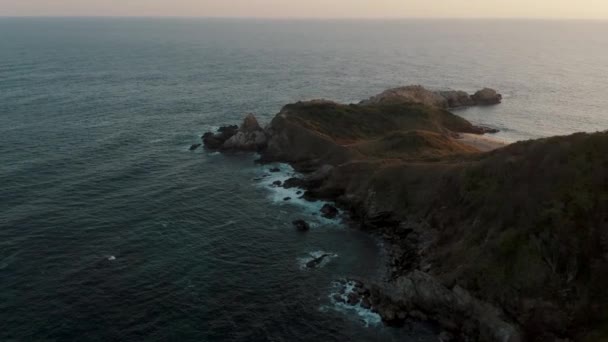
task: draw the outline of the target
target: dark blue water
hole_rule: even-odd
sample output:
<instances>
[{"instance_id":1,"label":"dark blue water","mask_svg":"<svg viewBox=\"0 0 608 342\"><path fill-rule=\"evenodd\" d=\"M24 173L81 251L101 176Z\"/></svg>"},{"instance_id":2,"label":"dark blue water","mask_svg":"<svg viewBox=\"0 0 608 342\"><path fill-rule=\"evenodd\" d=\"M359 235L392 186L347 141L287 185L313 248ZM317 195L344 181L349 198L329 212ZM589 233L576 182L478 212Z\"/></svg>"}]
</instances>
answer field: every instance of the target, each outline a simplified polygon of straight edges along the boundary
<instances>
[{"instance_id":1,"label":"dark blue water","mask_svg":"<svg viewBox=\"0 0 608 342\"><path fill-rule=\"evenodd\" d=\"M239 121L245 112L255 112L265 122L287 102L321 97L354 102L392 86L414 83L471 90L491 85L506 94L503 106L465 110L460 115L504 130L500 137L509 140L608 128L604 85L608 70L608 25L600 22L460 22L438 21L386 22L326 21L310 22L138 19L0 19L0 341L112 341L254 341L435 340L425 326L396 330L382 327L372 313L345 309L329 300L338 279L354 276L375 279L383 278L383 256L378 240L316 216L320 204L281 201L286 194L268 186L269 180L290 175L289 169L260 181L268 168L254 165L252 155L227 156L187 150L207 129ZM337 255L319 270L304 270L301 264L313 253L322 251ZM308 219L315 225L309 234L297 234L289 222L297 218Z\"/></svg>"}]
</instances>

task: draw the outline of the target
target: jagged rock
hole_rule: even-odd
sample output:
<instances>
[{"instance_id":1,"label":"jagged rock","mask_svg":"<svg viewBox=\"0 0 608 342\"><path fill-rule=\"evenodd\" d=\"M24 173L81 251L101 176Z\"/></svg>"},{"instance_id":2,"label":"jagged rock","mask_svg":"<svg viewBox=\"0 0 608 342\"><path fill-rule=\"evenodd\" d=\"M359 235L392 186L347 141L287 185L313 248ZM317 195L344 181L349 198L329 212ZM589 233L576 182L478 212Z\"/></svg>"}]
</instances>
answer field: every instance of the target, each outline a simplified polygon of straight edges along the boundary
<instances>
[{"instance_id":1,"label":"jagged rock","mask_svg":"<svg viewBox=\"0 0 608 342\"><path fill-rule=\"evenodd\" d=\"M371 309L372 307L371 303L368 297L364 297L361 302L361 306L366 309Z\"/></svg>"},{"instance_id":2,"label":"jagged rock","mask_svg":"<svg viewBox=\"0 0 608 342\"><path fill-rule=\"evenodd\" d=\"M301 220L296 220L292 222L298 231L305 232L310 230L310 226L306 221L299 219Z\"/></svg>"},{"instance_id":3,"label":"jagged rock","mask_svg":"<svg viewBox=\"0 0 608 342\"><path fill-rule=\"evenodd\" d=\"M257 131L247 132L240 131L229 139L223 144L222 149L227 150L250 151L258 151L264 148L267 142L267 138L265 133L261 130Z\"/></svg>"},{"instance_id":4,"label":"jagged rock","mask_svg":"<svg viewBox=\"0 0 608 342\"><path fill-rule=\"evenodd\" d=\"M191 151L193 151L197 149L202 145L200 144L194 144L188 149Z\"/></svg>"},{"instance_id":5,"label":"jagged rock","mask_svg":"<svg viewBox=\"0 0 608 342\"><path fill-rule=\"evenodd\" d=\"M238 126L221 126L217 131L217 133L209 132L205 133L202 137L203 142L206 147L214 150L219 149L223 146L225 142L237 134L238 130Z\"/></svg>"},{"instance_id":6,"label":"jagged rock","mask_svg":"<svg viewBox=\"0 0 608 342\"><path fill-rule=\"evenodd\" d=\"M306 266L308 268L315 268L319 266L326 258L332 256L329 254L324 254L319 257L315 258L307 263Z\"/></svg>"},{"instance_id":7,"label":"jagged rock","mask_svg":"<svg viewBox=\"0 0 608 342\"><path fill-rule=\"evenodd\" d=\"M475 102L467 92L461 91L440 91L439 94L446 99L448 108L456 108L461 107L472 106L476 104Z\"/></svg>"},{"instance_id":8,"label":"jagged rock","mask_svg":"<svg viewBox=\"0 0 608 342\"><path fill-rule=\"evenodd\" d=\"M264 149L268 140L265 132L259 125L253 114L248 114L245 118L240 128L236 125L219 127L217 134L209 132L202 137L204 143L207 148L214 149L244 151L258 151Z\"/></svg>"},{"instance_id":9,"label":"jagged rock","mask_svg":"<svg viewBox=\"0 0 608 342\"><path fill-rule=\"evenodd\" d=\"M283 183L279 180L275 181L273 183L274 186L281 186L282 184Z\"/></svg>"},{"instance_id":10,"label":"jagged rock","mask_svg":"<svg viewBox=\"0 0 608 342\"><path fill-rule=\"evenodd\" d=\"M471 97L476 104L483 105L491 105L500 104L502 100L502 95L497 93L494 89L489 88L485 88L478 91L473 95Z\"/></svg>"},{"instance_id":11,"label":"jagged rock","mask_svg":"<svg viewBox=\"0 0 608 342\"><path fill-rule=\"evenodd\" d=\"M325 204L321 209L322 216L326 218L333 219L339 214L338 209L333 206L329 204Z\"/></svg>"},{"instance_id":12,"label":"jagged rock","mask_svg":"<svg viewBox=\"0 0 608 342\"><path fill-rule=\"evenodd\" d=\"M284 180L283 187L286 189L288 189L296 187L303 187L305 183L305 181L299 178L297 178L293 177L295 178L290 178L285 181Z\"/></svg>"},{"instance_id":13,"label":"jagged rock","mask_svg":"<svg viewBox=\"0 0 608 342\"><path fill-rule=\"evenodd\" d=\"M243 132L247 133L251 132L262 131L262 129L254 115L250 113L249 115L248 113L240 127L240 131Z\"/></svg>"},{"instance_id":14,"label":"jagged rock","mask_svg":"<svg viewBox=\"0 0 608 342\"><path fill-rule=\"evenodd\" d=\"M472 133L477 134L483 135L484 134L494 134L500 132L498 129L493 128L485 126L473 126Z\"/></svg>"},{"instance_id":15,"label":"jagged rock","mask_svg":"<svg viewBox=\"0 0 608 342\"><path fill-rule=\"evenodd\" d=\"M356 305L361 300L359 294L355 292L352 292L348 294L347 299L347 303L351 305Z\"/></svg>"}]
</instances>

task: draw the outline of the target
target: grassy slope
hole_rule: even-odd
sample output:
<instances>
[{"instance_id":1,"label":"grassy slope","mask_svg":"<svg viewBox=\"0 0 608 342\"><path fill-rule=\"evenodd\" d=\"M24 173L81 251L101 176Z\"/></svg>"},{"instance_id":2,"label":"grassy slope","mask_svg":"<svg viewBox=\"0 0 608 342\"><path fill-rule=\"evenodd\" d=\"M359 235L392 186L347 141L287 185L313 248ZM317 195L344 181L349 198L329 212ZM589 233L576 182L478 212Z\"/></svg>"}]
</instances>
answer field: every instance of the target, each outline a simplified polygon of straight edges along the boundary
<instances>
[{"instance_id":1,"label":"grassy slope","mask_svg":"<svg viewBox=\"0 0 608 342\"><path fill-rule=\"evenodd\" d=\"M274 128L285 133L278 143L285 151L284 160L313 159L339 166L323 189L328 194L345 194L350 202L357 202L368 211L393 211L405 218L429 222L437 232L437 239L423 256L434 267L430 271L448 284L459 283L482 298L498 304L519 321L529 334L543 340L547 331L560 335L575 335L578 339L601 340L608 337L608 257L608 133L582 134L517 143L487 154L481 154L448 138L450 132L468 132L473 128L469 122L446 111L419 105L385 104L363 106L308 102L289 105L273 121Z\"/></svg>"},{"instance_id":2,"label":"grassy slope","mask_svg":"<svg viewBox=\"0 0 608 342\"><path fill-rule=\"evenodd\" d=\"M454 132L469 132L474 129L471 123L449 112L440 109L419 105L385 104L361 106L357 105L345 105L328 102L298 102L284 107L280 114L273 120L272 125L277 131L286 132L279 145L293 155L324 159L329 162L371 158L386 158L407 159L440 157L451 154L473 153L478 151L447 137Z\"/></svg>"},{"instance_id":3,"label":"grassy slope","mask_svg":"<svg viewBox=\"0 0 608 342\"><path fill-rule=\"evenodd\" d=\"M568 335L573 333L578 339L601 340L608 337L608 290L608 210L608 133L583 134L517 143L491 153L478 155L458 161L440 162L406 162L386 164L375 162L359 162L342 165L326 187L336 187L369 210L391 210L404 218L429 222L437 232L437 239L424 255L425 261L433 265L432 272L447 284L459 283L482 298L498 304L519 321L529 334L543 340L545 332Z\"/></svg>"}]
</instances>

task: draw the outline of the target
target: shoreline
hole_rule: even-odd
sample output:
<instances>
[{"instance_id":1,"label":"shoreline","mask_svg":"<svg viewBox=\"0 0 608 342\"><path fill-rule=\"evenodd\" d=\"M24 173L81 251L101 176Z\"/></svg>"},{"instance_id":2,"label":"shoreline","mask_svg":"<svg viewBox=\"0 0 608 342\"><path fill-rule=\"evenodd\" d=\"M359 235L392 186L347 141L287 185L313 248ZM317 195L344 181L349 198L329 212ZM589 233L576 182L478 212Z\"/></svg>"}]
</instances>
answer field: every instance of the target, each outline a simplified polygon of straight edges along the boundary
<instances>
[{"instance_id":1,"label":"shoreline","mask_svg":"<svg viewBox=\"0 0 608 342\"><path fill-rule=\"evenodd\" d=\"M580 225L608 219L608 208L603 207L599 166L608 166L603 148L608 148L608 133L584 133L511 143L481 134L497 131L490 128L477 126L439 106L443 98L420 87L398 89L359 104L342 104L326 101L299 102L285 106L264 129L253 114L248 114L241 125L226 126L202 136L206 149L228 153L236 151L259 152L261 164L277 162L288 164L303 176L283 181L283 187L304 188L302 199L328 201L346 213L346 222L383 239L388 257L388 279L379 283L358 283L360 289L350 302L365 301L387 326L401 326L410 321L429 321L441 327L440 341L507 341L573 339L603 333L601 323L585 320L589 316L602 317L597 304L587 298L600 298L596 289L605 288L604 278L579 271L579 266L604 257L601 247L583 250L578 247L606 239L600 229L585 235L577 234ZM450 101L466 101L467 97L458 92L447 94ZM548 286L565 292L538 293ZM580 193L591 202L572 202ZM549 204L568 206L569 210L546 207ZM587 296L562 296L576 291ZM500 101L500 95L494 92L490 98ZM343 145L342 141L357 141L357 144ZM557 189L552 185L557 182L563 185ZM576 264L569 261L576 254Z\"/></svg>"},{"instance_id":2,"label":"shoreline","mask_svg":"<svg viewBox=\"0 0 608 342\"><path fill-rule=\"evenodd\" d=\"M459 133L459 135L456 139L455 137L454 140L477 149L481 152L489 152L510 145L510 143L500 139L486 135L481 135L469 133Z\"/></svg>"}]
</instances>

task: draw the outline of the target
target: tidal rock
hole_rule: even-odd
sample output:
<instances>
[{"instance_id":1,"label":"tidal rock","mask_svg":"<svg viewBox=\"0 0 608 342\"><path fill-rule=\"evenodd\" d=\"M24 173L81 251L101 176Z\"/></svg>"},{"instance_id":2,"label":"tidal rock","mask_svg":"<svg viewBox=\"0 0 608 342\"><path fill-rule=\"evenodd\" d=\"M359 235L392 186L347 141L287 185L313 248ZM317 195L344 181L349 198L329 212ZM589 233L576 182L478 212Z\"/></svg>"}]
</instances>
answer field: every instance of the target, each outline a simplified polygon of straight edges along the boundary
<instances>
[{"instance_id":1,"label":"tidal rock","mask_svg":"<svg viewBox=\"0 0 608 342\"><path fill-rule=\"evenodd\" d=\"M315 268L319 266L326 258L332 256L329 254L324 254L319 257L315 258L307 263L306 266L308 268Z\"/></svg>"},{"instance_id":2,"label":"tidal rock","mask_svg":"<svg viewBox=\"0 0 608 342\"><path fill-rule=\"evenodd\" d=\"M339 294L335 294L332 296L335 302L340 303L345 303L345 301L343 297Z\"/></svg>"},{"instance_id":3,"label":"tidal rock","mask_svg":"<svg viewBox=\"0 0 608 342\"><path fill-rule=\"evenodd\" d=\"M355 292L352 292L348 294L347 299L347 303L351 305L356 305L361 299L359 294Z\"/></svg>"},{"instance_id":4,"label":"tidal rock","mask_svg":"<svg viewBox=\"0 0 608 342\"><path fill-rule=\"evenodd\" d=\"M283 183L279 180L275 181L273 183L274 186L281 186L282 184Z\"/></svg>"},{"instance_id":5,"label":"tidal rock","mask_svg":"<svg viewBox=\"0 0 608 342\"><path fill-rule=\"evenodd\" d=\"M321 209L322 216L326 218L332 219L336 218L336 217L338 214L339 213L337 208L329 204L325 204Z\"/></svg>"},{"instance_id":6,"label":"tidal rock","mask_svg":"<svg viewBox=\"0 0 608 342\"><path fill-rule=\"evenodd\" d=\"M232 125L234 126L223 126L218 129L217 133L209 132L205 133L202 137L203 142L206 147L213 150L222 148L225 142L230 139L237 134L238 130L238 126Z\"/></svg>"},{"instance_id":7,"label":"tidal rock","mask_svg":"<svg viewBox=\"0 0 608 342\"><path fill-rule=\"evenodd\" d=\"M283 184L283 187L287 189L293 188L296 187L303 187L305 183L305 181L299 178L297 178L293 177L295 178L290 178L286 180Z\"/></svg>"},{"instance_id":8,"label":"tidal rock","mask_svg":"<svg viewBox=\"0 0 608 342\"><path fill-rule=\"evenodd\" d=\"M472 131L472 133L477 134L483 135L484 134L494 134L500 132L498 129L493 128L485 126L473 126Z\"/></svg>"},{"instance_id":9,"label":"tidal rock","mask_svg":"<svg viewBox=\"0 0 608 342\"><path fill-rule=\"evenodd\" d=\"M269 172L273 173L277 173L281 171L281 169L277 167L272 167L274 168L270 168L269 171Z\"/></svg>"},{"instance_id":10,"label":"tidal rock","mask_svg":"<svg viewBox=\"0 0 608 342\"><path fill-rule=\"evenodd\" d=\"M193 151L197 149L202 145L200 144L194 144L188 149L191 151Z\"/></svg>"},{"instance_id":11,"label":"tidal rock","mask_svg":"<svg viewBox=\"0 0 608 342\"><path fill-rule=\"evenodd\" d=\"M450 90L448 91L440 91L439 94L446 99L448 108L455 108L462 107L471 106L475 105L475 102L467 92L461 91L456 91Z\"/></svg>"},{"instance_id":12,"label":"tidal rock","mask_svg":"<svg viewBox=\"0 0 608 342\"><path fill-rule=\"evenodd\" d=\"M261 130L257 131L249 132L240 131L233 136L224 143L222 147L225 150L252 151L258 151L264 148L267 142L267 138L265 133Z\"/></svg>"},{"instance_id":13,"label":"tidal rock","mask_svg":"<svg viewBox=\"0 0 608 342\"><path fill-rule=\"evenodd\" d=\"M368 297L364 297L361 302L361 306L366 309L371 309L372 307L370 300Z\"/></svg>"},{"instance_id":14,"label":"tidal rock","mask_svg":"<svg viewBox=\"0 0 608 342\"><path fill-rule=\"evenodd\" d=\"M291 223L296 227L296 228L298 231L305 232L310 230L310 226L306 221L299 219L301 220L296 220Z\"/></svg>"},{"instance_id":15,"label":"tidal rock","mask_svg":"<svg viewBox=\"0 0 608 342\"><path fill-rule=\"evenodd\" d=\"M470 97L475 101L476 104L483 105L491 105L500 104L502 100L502 95L497 93L494 89L489 88L485 88L478 91Z\"/></svg>"},{"instance_id":16,"label":"tidal rock","mask_svg":"<svg viewBox=\"0 0 608 342\"><path fill-rule=\"evenodd\" d=\"M286 201L290 201L291 199L291 197L286 197L282 200Z\"/></svg>"},{"instance_id":17,"label":"tidal rock","mask_svg":"<svg viewBox=\"0 0 608 342\"><path fill-rule=\"evenodd\" d=\"M253 114L248 114L243 121L240 128L235 125L220 127L216 133L207 132L202 138L204 143L207 148L237 151L258 151L264 149L268 140L265 132L259 125Z\"/></svg>"}]
</instances>

